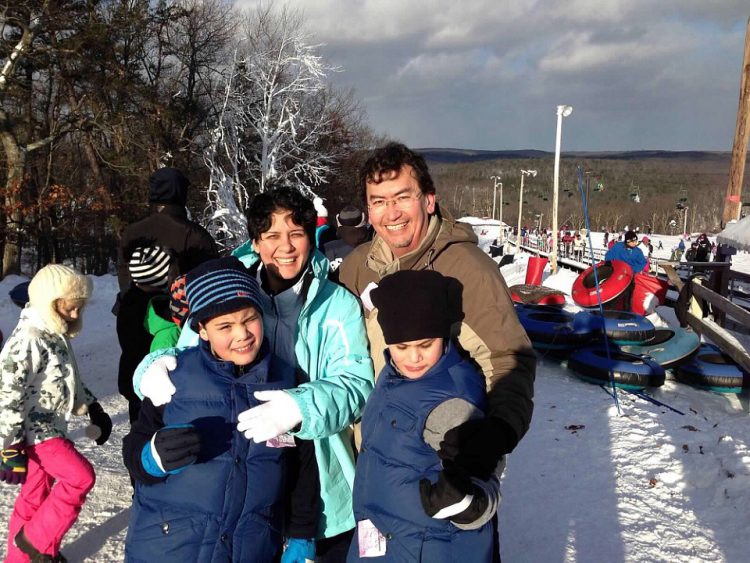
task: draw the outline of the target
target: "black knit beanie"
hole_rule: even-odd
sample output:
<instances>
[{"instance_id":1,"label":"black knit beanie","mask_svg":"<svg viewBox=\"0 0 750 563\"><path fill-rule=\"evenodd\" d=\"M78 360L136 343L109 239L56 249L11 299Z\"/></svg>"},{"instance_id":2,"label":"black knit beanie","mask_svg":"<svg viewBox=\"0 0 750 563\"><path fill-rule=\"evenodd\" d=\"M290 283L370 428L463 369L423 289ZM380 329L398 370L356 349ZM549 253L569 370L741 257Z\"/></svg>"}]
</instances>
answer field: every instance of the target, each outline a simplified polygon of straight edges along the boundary
<instances>
[{"instance_id":1,"label":"black knit beanie","mask_svg":"<svg viewBox=\"0 0 750 563\"><path fill-rule=\"evenodd\" d=\"M383 332L386 344L392 344L432 338L449 338L451 324L460 319L460 304L461 284L452 278L446 278L436 271L426 270L419 271L405 270L396 272L383 278L376 289L371 292L371 300L378 310L377 318Z\"/></svg>"}]
</instances>

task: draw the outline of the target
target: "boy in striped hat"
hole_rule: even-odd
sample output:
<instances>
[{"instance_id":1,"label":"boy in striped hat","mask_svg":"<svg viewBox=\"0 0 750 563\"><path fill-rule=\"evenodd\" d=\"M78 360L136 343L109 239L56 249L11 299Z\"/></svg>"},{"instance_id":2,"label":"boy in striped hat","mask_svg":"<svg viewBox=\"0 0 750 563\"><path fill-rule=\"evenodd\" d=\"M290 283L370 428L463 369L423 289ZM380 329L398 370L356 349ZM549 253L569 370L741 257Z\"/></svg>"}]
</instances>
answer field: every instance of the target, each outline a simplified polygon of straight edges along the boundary
<instances>
[{"instance_id":1,"label":"boy in striped hat","mask_svg":"<svg viewBox=\"0 0 750 563\"><path fill-rule=\"evenodd\" d=\"M256 392L289 388L295 385L295 369L272 354L264 335L259 284L235 256L206 262L187 273L186 292L192 329L200 335L200 346L184 349L177 357L177 367L169 374L176 391L168 404L156 407L149 398L144 399L139 417L123 441L124 461L137 485L125 548L125 561L155 561L172 552L189 561L273 561L281 554L286 509L293 491L309 490L308 505L317 501L317 474L291 468L307 467L315 457L311 442L298 442L287 434L260 444L246 439L236 428L238 413L260 404ZM299 525L299 514L291 514L289 520ZM317 521L305 525L317 528Z\"/></svg>"},{"instance_id":2,"label":"boy in striped hat","mask_svg":"<svg viewBox=\"0 0 750 563\"><path fill-rule=\"evenodd\" d=\"M169 284L173 275L175 263L173 257L174 253L168 248L157 246L135 248L128 266L130 276L137 288L150 296L147 306L143 325L145 329L152 337L150 348L150 352L175 346L181 333L181 325L174 321L171 309L170 290Z\"/></svg>"}]
</instances>

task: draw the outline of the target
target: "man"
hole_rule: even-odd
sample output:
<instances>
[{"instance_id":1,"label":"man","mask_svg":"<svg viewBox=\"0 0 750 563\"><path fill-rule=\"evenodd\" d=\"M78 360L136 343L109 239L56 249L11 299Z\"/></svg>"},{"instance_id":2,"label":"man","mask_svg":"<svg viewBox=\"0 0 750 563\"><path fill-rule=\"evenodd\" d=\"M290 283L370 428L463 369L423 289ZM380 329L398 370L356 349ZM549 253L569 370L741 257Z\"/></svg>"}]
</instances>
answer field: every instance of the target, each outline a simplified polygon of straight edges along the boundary
<instances>
[{"instance_id":1,"label":"man","mask_svg":"<svg viewBox=\"0 0 750 563\"><path fill-rule=\"evenodd\" d=\"M153 207L151 215L127 227L122 235L118 251L118 279L120 291L113 311L117 316L117 332L122 352L119 363L118 380L119 393L129 401L129 416L131 423L137 418L141 400L133 392L132 377L137 365L149 351L152 337L144 327L148 301L153 295L144 291L133 282L129 268L131 260L138 249L158 246L169 251L174 257L171 278L180 273L184 273L206 260L218 257L218 251L210 234L201 226L187 218L186 203L189 180L176 168L160 168L152 174L149 181L150 194L149 199Z\"/></svg>"},{"instance_id":2,"label":"man","mask_svg":"<svg viewBox=\"0 0 750 563\"><path fill-rule=\"evenodd\" d=\"M400 144L391 143L374 152L364 165L360 177L372 225L376 234L373 240L358 247L345 259L340 268L340 281L362 299L365 308L367 329L376 375L383 368L385 343L369 293L384 276L399 270L432 269L461 283L463 320L454 327L460 346L482 370L488 386L488 417L482 420L471 420L447 433L439 451L442 458L453 460L470 474L487 479L504 455L512 451L528 429L533 409L533 382L535 374L535 357L528 339L516 316L507 286L494 261L478 248L476 238L470 226L457 222L437 203L435 188L423 157Z\"/></svg>"},{"instance_id":3,"label":"man","mask_svg":"<svg viewBox=\"0 0 750 563\"><path fill-rule=\"evenodd\" d=\"M337 227L336 234L338 238L325 244L323 250L330 263L332 273L335 277L338 268L342 262L354 248L370 239L370 231L363 211L354 205L346 205L336 217L336 221Z\"/></svg>"},{"instance_id":4,"label":"man","mask_svg":"<svg viewBox=\"0 0 750 563\"><path fill-rule=\"evenodd\" d=\"M642 271L647 268L648 263L643 253L638 247L639 243L637 234L632 230L628 230L625 234L624 241L618 242L609 249L605 256L605 261L614 260L619 260L627 263L632 269L634 274Z\"/></svg>"}]
</instances>

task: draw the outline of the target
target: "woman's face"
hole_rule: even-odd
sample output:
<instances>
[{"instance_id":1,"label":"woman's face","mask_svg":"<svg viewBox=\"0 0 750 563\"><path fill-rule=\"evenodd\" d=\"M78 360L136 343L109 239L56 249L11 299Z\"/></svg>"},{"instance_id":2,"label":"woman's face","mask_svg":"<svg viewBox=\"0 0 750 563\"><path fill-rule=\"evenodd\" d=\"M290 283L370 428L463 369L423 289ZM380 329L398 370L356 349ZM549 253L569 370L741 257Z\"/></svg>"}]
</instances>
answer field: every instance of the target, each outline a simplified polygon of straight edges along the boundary
<instances>
[{"instance_id":1,"label":"woman's face","mask_svg":"<svg viewBox=\"0 0 750 563\"><path fill-rule=\"evenodd\" d=\"M86 302L86 299L68 299L62 298L55 301L55 308L59 315L67 322L73 322L79 319Z\"/></svg>"},{"instance_id":2,"label":"woman's face","mask_svg":"<svg viewBox=\"0 0 750 563\"><path fill-rule=\"evenodd\" d=\"M294 223L291 210L278 210L271 215L271 227L261 234L258 240L253 241L253 248L260 256L262 262L268 273L268 277L271 288L275 290L283 286L285 281L296 278L300 273L306 264L312 247L310 239L302 226Z\"/></svg>"}]
</instances>

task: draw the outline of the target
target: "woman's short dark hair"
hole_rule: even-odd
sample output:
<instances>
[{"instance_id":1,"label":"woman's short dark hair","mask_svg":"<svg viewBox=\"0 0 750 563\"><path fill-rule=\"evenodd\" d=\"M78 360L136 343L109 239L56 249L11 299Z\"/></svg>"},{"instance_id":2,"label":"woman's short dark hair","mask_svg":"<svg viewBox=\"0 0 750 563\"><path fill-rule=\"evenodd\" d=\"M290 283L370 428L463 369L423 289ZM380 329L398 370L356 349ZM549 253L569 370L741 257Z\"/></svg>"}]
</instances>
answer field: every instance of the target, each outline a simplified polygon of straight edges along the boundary
<instances>
[{"instance_id":1,"label":"woman's short dark hair","mask_svg":"<svg viewBox=\"0 0 750 563\"><path fill-rule=\"evenodd\" d=\"M374 150L364 164L360 172L360 187L366 200L366 183L378 183L389 178L392 173L396 173L405 165L411 165L422 194L435 194L435 188L426 163L422 156L400 143L391 142L384 146Z\"/></svg>"},{"instance_id":2,"label":"woman's short dark hair","mask_svg":"<svg viewBox=\"0 0 750 563\"><path fill-rule=\"evenodd\" d=\"M246 211L247 223L250 239L254 241L260 240L260 236L271 228L273 213L281 211L291 211L293 222L303 228L311 243L314 243L317 217L313 202L304 196L299 190L288 187L279 187L267 192L256 195L250 203Z\"/></svg>"}]
</instances>

